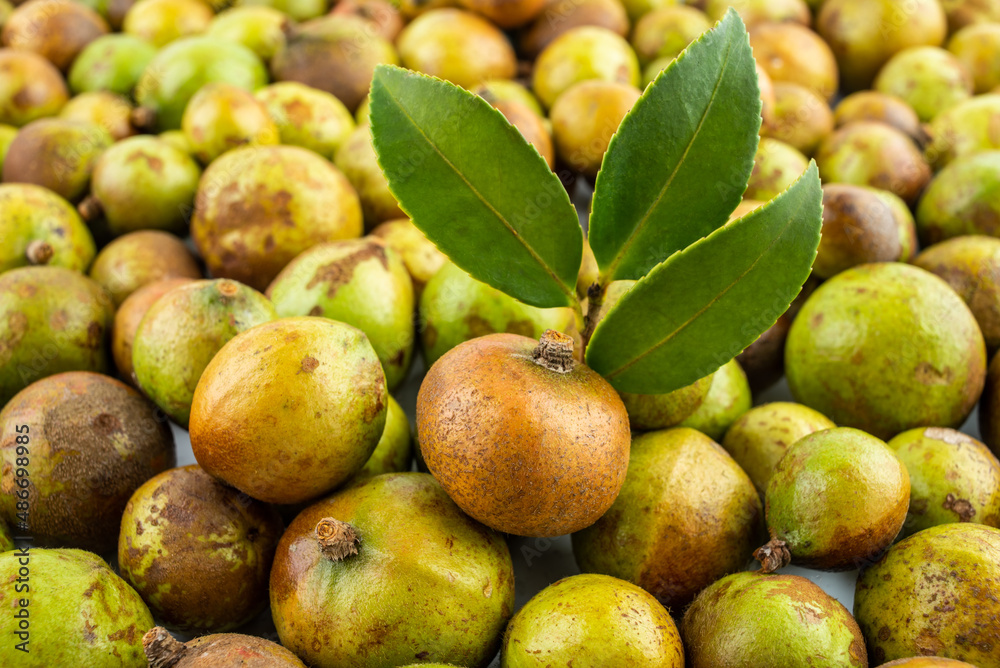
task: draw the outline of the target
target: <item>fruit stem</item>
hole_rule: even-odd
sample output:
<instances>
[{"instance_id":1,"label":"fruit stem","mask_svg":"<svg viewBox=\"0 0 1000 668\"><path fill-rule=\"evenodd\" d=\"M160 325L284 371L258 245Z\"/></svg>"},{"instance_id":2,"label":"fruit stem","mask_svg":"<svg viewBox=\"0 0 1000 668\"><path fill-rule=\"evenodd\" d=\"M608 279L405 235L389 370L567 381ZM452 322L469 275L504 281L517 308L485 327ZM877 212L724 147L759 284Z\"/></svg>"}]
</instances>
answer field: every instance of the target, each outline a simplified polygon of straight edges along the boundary
<instances>
[{"instance_id":1,"label":"fruit stem","mask_svg":"<svg viewBox=\"0 0 1000 668\"><path fill-rule=\"evenodd\" d=\"M791 554L786 542L778 539L772 538L768 543L756 550L753 554L754 558L761 563L760 572L767 574L772 573L788 565L791 561Z\"/></svg>"},{"instance_id":2,"label":"fruit stem","mask_svg":"<svg viewBox=\"0 0 1000 668\"><path fill-rule=\"evenodd\" d=\"M89 223L98 220L103 214L103 208L99 200L93 194L89 194L77 205L77 211L84 221Z\"/></svg>"},{"instance_id":3,"label":"fruit stem","mask_svg":"<svg viewBox=\"0 0 1000 668\"><path fill-rule=\"evenodd\" d=\"M547 369L560 373L567 373L573 370L575 364L574 355L574 342L572 337L561 332L549 329L544 332L538 344L532 352L532 360L537 364Z\"/></svg>"},{"instance_id":4,"label":"fruit stem","mask_svg":"<svg viewBox=\"0 0 1000 668\"><path fill-rule=\"evenodd\" d=\"M54 254L54 250L50 244L41 240L34 240L28 244L26 251L26 256L30 264L35 265L43 265L48 263L52 258Z\"/></svg>"},{"instance_id":5,"label":"fruit stem","mask_svg":"<svg viewBox=\"0 0 1000 668\"><path fill-rule=\"evenodd\" d=\"M146 107L137 107L130 112L130 122L133 127L141 132L150 133L154 131L156 122L156 110Z\"/></svg>"},{"instance_id":6,"label":"fruit stem","mask_svg":"<svg viewBox=\"0 0 1000 668\"><path fill-rule=\"evenodd\" d=\"M144 651L149 662L150 668L169 668L179 662L189 649L182 643L172 637L166 629L158 626L151 629L143 636L142 642Z\"/></svg>"},{"instance_id":7,"label":"fruit stem","mask_svg":"<svg viewBox=\"0 0 1000 668\"><path fill-rule=\"evenodd\" d=\"M594 283L588 289L588 308L582 337L584 349L588 346L591 338L598 323L601 307L602 307L606 288L599 283Z\"/></svg>"},{"instance_id":8,"label":"fruit stem","mask_svg":"<svg viewBox=\"0 0 1000 668\"><path fill-rule=\"evenodd\" d=\"M333 561L341 561L347 557L358 554L358 545L360 541L360 536L356 529L349 524L331 517L327 517L320 520L317 524L315 530L322 553L329 559Z\"/></svg>"}]
</instances>

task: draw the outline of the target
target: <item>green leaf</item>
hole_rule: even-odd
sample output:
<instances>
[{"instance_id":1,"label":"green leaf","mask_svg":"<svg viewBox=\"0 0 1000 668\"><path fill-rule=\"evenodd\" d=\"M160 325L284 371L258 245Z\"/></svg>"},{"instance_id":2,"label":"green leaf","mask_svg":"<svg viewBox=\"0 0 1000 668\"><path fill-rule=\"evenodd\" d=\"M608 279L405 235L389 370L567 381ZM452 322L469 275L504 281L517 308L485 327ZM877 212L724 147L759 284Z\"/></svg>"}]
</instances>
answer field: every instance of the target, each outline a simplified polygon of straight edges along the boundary
<instances>
[{"instance_id":1,"label":"green leaf","mask_svg":"<svg viewBox=\"0 0 1000 668\"><path fill-rule=\"evenodd\" d=\"M673 391L713 372L753 342L785 312L807 278L819 244L822 221L822 190L814 161L799 180L777 198L670 257L633 286L598 324L585 355L587 364L607 378L616 389L629 393L659 394Z\"/></svg>"},{"instance_id":2,"label":"green leaf","mask_svg":"<svg viewBox=\"0 0 1000 668\"><path fill-rule=\"evenodd\" d=\"M602 284L619 279L638 279L666 258L722 226L740 201L752 171L761 120L761 102L753 56L746 30L738 14L731 8L719 24L688 47L647 89L621 123L606 152L597 178L588 238L601 270Z\"/></svg>"},{"instance_id":3,"label":"green leaf","mask_svg":"<svg viewBox=\"0 0 1000 668\"><path fill-rule=\"evenodd\" d=\"M528 304L542 308L576 305L575 283L581 263L583 239L578 217L562 184L531 144L496 110L483 99L449 83L392 66L378 66L371 86L370 116L374 147L393 196L419 229L457 265L476 278Z\"/></svg>"}]
</instances>

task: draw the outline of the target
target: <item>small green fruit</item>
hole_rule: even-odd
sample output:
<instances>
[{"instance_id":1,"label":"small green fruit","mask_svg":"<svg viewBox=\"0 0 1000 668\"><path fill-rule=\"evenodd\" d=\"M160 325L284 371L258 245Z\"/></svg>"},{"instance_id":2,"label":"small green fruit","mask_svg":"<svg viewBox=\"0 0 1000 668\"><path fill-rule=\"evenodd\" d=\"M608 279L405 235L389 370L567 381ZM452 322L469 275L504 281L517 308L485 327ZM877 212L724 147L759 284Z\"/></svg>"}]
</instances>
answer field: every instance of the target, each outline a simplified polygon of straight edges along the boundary
<instances>
[{"instance_id":1,"label":"small green fruit","mask_svg":"<svg viewBox=\"0 0 1000 668\"><path fill-rule=\"evenodd\" d=\"M323 0L238 0L235 4L238 7L264 6L274 8L294 21L304 21L318 17L324 14L328 9L327 3Z\"/></svg>"},{"instance_id":2,"label":"small green fruit","mask_svg":"<svg viewBox=\"0 0 1000 668\"><path fill-rule=\"evenodd\" d=\"M575 83L560 94L551 105L550 114L556 153L570 168L594 179L601 167L605 153L622 120L642 94L635 86L619 82L594 79Z\"/></svg>"},{"instance_id":3,"label":"small green fruit","mask_svg":"<svg viewBox=\"0 0 1000 668\"><path fill-rule=\"evenodd\" d=\"M985 94L961 102L937 115L928 126L928 131L931 141L925 149L926 158L936 170L941 170L958 158L982 152L1000 149L1000 139L996 131L996 120L1000 112L1000 94Z\"/></svg>"},{"instance_id":4,"label":"small green fruit","mask_svg":"<svg viewBox=\"0 0 1000 668\"><path fill-rule=\"evenodd\" d=\"M447 258L407 217L382 223L371 231L372 236L380 238L401 257L412 279L415 299L419 300L427 283L447 262Z\"/></svg>"},{"instance_id":5,"label":"small green fruit","mask_svg":"<svg viewBox=\"0 0 1000 668\"><path fill-rule=\"evenodd\" d=\"M731 360L713 374L712 383L704 400L694 413L683 421L679 426L692 428L702 432L717 442L722 440L730 425L752 406L751 390L745 373L736 360Z\"/></svg>"},{"instance_id":6,"label":"small green fruit","mask_svg":"<svg viewBox=\"0 0 1000 668\"><path fill-rule=\"evenodd\" d=\"M385 427L374 451L360 471L351 479L351 483L362 481L383 474L409 471L412 463L412 441L409 421L403 409L390 394L388 400Z\"/></svg>"},{"instance_id":7,"label":"small green fruit","mask_svg":"<svg viewBox=\"0 0 1000 668\"><path fill-rule=\"evenodd\" d=\"M372 141L370 129L367 125L360 125L347 136L336 152L334 162L352 184L361 202L366 228L370 229L385 221L406 217L396 199L389 189L388 182L379 165Z\"/></svg>"},{"instance_id":8,"label":"small green fruit","mask_svg":"<svg viewBox=\"0 0 1000 668\"><path fill-rule=\"evenodd\" d=\"M644 15L636 24L631 37L631 43L641 63L645 65L662 58L673 59L692 42L712 27L712 23L704 13L692 7L682 5L659 8Z\"/></svg>"},{"instance_id":9,"label":"small green fruit","mask_svg":"<svg viewBox=\"0 0 1000 668\"><path fill-rule=\"evenodd\" d=\"M929 185L916 210L916 223L921 242L925 245L931 245L956 236L981 234L991 236L1000 236L1000 151L986 151L957 158L936 175Z\"/></svg>"},{"instance_id":10,"label":"small green fruit","mask_svg":"<svg viewBox=\"0 0 1000 668\"><path fill-rule=\"evenodd\" d=\"M65 105L59 114L59 118L66 120L96 125L105 129L115 142L137 133L131 124L132 106L125 97L108 91L93 91L78 94Z\"/></svg>"},{"instance_id":11,"label":"small green fruit","mask_svg":"<svg viewBox=\"0 0 1000 668\"><path fill-rule=\"evenodd\" d=\"M901 99L875 91L866 90L853 93L843 98L836 107L834 111L835 124L838 128L853 122L864 121L881 122L891 126L907 135L920 145L927 141L927 136L915 111Z\"/></svg>"},{"instance_id":12,"label":"small green fruit","mask_svg":"<svg viewBox=\"0 0 1000 668\"><path fill-rule=\"evenodd\" d=\"M973 79L960 60L944 49L931 46L908 48L896 54L883 66L874 82L874 88L878 91L901 98L914 109L922 121L930 121L939 113L971 97L973 93Z\"/></svg>"},{"instance_id":13,"label":"small green fruit","mask_svg":"<svg viewBox=\"0 0 1000 668\"><path fill-rule=\"evenodd\" d=\"M125 15L122 27L124 33L133 35L159 48L181 38L204 33L213 18L214 14L208 4L200 0L138 0Z\"/></svg>"},{"instance_id":14,"label":"small green fruit","mask_svg":"<svg viewBox=\"0 0 1000 668\"><path fill-rule=\"evenodd\" d=\"M140 38L129 34L117 33L102 36L87 45L74 61L68 76L70 87L75 95L84 92L105 90L125 96L130 95L137 84L144 70L157 53L156 47Z\"/></svg>"},{"instance_id":15,"label":"small green fruit","mask_svg":"<svg viewBox=\"0 0 1000 668\"><path fill-rule=\"evenodd\" d=\"M763 130L767 136L780 140L800 151L805 155L812 155L822 140L834 130L834 116L824 97L798 84L778 81L773 84L775 102L770 123Z\"/></svg>"},{"instance_id":16,"label":"small green fruit","mask_svg":"<svg viewBox=\"0 0 1000 668\"><path fill-rule=\"evenodd\" d=\"M4 241L0 254L0 272L30 265L58 266L82 272L89 267L95 253L95 245L92 235L75 210L68 202L49 190L39 186L28 184L0 184L0 229L3 229Z\"/></svg>"},{"instance_id":17,"label":"small green fruit","mask_svg":"<svg viewBox=\"0 0 1000 668\"><path fill-rule=\"evenodd\" d=\"M1000 85L1000 65L998 59L1000 55L1000 25L993 23L982 23L968 26L957 32L951 37L947 48L958 60L972 77L974 84L974 91L977 95L989 92Z\"/></svg>"},{"instance_id":18,"label":"small green fruit","mask_svg":"<svg viewBox=\"0 0 1000 668\"><path fill-rule=\"evenodd\" d=\"M770 138L762 138L757 149L754 166L744 197L755 200L766 201L772 199L785 190L801 176L809 166L809 161L802 153L793 147L779 140Z\"/></svg>"}]
</instances>

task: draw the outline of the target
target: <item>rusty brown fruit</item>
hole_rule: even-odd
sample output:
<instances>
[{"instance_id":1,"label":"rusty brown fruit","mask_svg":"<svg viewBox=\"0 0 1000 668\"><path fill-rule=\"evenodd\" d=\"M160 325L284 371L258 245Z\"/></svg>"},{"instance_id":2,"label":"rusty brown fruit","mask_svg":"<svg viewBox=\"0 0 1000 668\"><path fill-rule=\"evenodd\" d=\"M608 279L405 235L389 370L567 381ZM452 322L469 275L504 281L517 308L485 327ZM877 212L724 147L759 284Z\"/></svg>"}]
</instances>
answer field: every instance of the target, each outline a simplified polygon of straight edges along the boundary
<instances>
[{"instance_id":1,"label":"rusty brown fruit","mask_svg":"<svg viewBox=\"0 0 1000 668\"><path fill-rule=\"evenodd\" d=\"M773 81L795 83L815 92L828 99L838 91L839 79L837 63L829 47L817 34L797 23L762 23L753 27L750 32L750 41L756 60L768 73Z\"/></svg>"},{"instance_id":2,"label":"rusty brown fruit","mask_svg":"<svg viewBox=\"0 0 1000 668\"><path fill-rule=\"evenodd\" d=\"M195 638L185 643L178 642L162 627L154 627L143 638L144 650L152 668L306 668L304 664L292 653L278 644L256 636L230 633L214 634Z\"/></svg>"},{"instance_id":3,"label":"rusty brown fruit","mask_svg":"<svg viewBox=\"0 0 1000 668\"><path fill-rule=\"evenodd\" d=\"M773 83L774 103L769 124L762 129L762 134L782 141L808 156L812 155L822 140L834 130L834 115L826 101L823 97L800 85L784 82Z\"/></svg>"},{"instance_id":4,"label":"rusty brown fruit","mask_svg":"<svg viewBox=\"0 0 1000 668\"><path fill-rule=\"evenodd\" d=\"M29 0L14 11L4 24L0 37L4 46L38 53L62 71L67 71L75 58L84 47L92 41L109 32L109 27L102 17L83 3L60 0Z\"/></svg>"},{"instance_id":5,"label":"rusty brown fruit","mask_svg":"<svg viewBox=\"0 0 1000 668\"><path fill-rule=\"evenodd\" d=\"M35 121L21 129L10 144L3 163L3 181L10 183L30 183L45 187L72 202L79 200L86 192L94 166L103 151L113 143L112 137L103 127L89 123L82 123L56 118Z\"/></svg>"},{"instance_id":6,"label":"rusty brown fruit","mask_svg":"<svg viewBox=\"0 0 1000 668\"><path fill-rule=\"evenodd\" d=\"M472 517L500 531L527 536L556 536L580 530L594 523L609 508L625 480L630 441L627 413L617 393L603 378L584 365L574 361L572 338L549 330L539 342L513 334L495 334L468 341L447 352L430 370L420 388L417 403L417 431L421 452L428 467L454 501Z\"/></svg>"}]
</instances>

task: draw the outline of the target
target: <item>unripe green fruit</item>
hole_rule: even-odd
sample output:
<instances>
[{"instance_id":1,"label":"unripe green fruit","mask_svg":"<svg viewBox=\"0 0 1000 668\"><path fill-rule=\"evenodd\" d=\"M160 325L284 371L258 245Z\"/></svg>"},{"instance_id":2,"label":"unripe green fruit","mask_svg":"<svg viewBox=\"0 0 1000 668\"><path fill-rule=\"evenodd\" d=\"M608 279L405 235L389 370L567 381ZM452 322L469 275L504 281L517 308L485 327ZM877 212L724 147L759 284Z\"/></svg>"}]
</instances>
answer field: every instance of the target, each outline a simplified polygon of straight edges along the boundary
<instances>
[{"instance_id":1,"label":"unripe green fruit","mask_svg":"<svg viewBox=\"0 0 1000 668\"><path fill-rule=\"evenodd\" d=\"M3 231L3 243L0 247L0 272L30 265L58 266L81 272L86 271L94 257L96 249L92 235L75 210L68 202L49 190L36 184L0 184L0 227Z\"/></svg>"},{"instance_id":2,"label":"unripe green fruit","mask_svg":"<svg viewBox=\"0 0 1000 668\"><path fill-rule=\"evenodd\" d=\"M208 164L228 150L245 145L256 146L279 144L278 129L264 105L248 92L236 86L220 82L210 82L201 88L189 101L182 118L182 128L191 146L193 154L203 164Z\"/></svg>"},{"instance_id":3,"label":"unripe green fruit","mask_svg":"<svg viewBox=\"0 0 1000 668\"><path fill-rule=\"evenodd\" d=\"M19 130L13 126L0 124L0 172L2 172L3 163L10 145Z\"/></svg>"},{"instance_id":4,"label":"unripe green fruit","mask_svg":"<svg viewBox=\"0 0 1000 668\"><path fill-rule=\"evenodd\" d=\"M415 299L419 300L427 283L447 261L447 257L407 218L383 222L370 233L380 238L401 257L412 279Z\"/></svg>"},{"instance_id":5,"label":"unripe green fruit","mask_svg":"<svg viewBox=\"0 0 1000 668\"><path fill-rule=\"evenodd\" d=\"M811 14L808 5L802 0L708 0L703 3L707 14L712 21L718 21L722 19L730 6L737 10L745 25L751 27L757 23L774 22L793 22L809 27L811 23Z\"/></svg>"},{"instance_id":6,"label":"unripe green fruit","mask_svg":"<svg viewBox=\"0 0 1000 668\"><path fill-rule=\"evenodd\" d=\"M126 13L122 27L124 33L136 36L159 48L181 38L204 33L214 16L210 6L201 0L138 0Z\"/></svg>"},{"instance_id":7,"label":"unripe green fruit","mask_svg":"<svg viewBox=\"0 0 1000 668\"><path fill-rule=\"evenodd\" d=\"M922 121L930 121L939 113L971 97L973 93L973 81L970 74L961 62L949 52L937 47L926 46L906 49L893 56L881 69L874 83L874 88L881 92L899 97L909 104L916 112Z\"/></svg>"},{"instance_id":8,"label":"unripe green fruit","mask_svg":"<svg viewBox=\"0 0 1000 668\"><path fill-rule=\"evenodd\" d=\"M115 142L137 133L131 124L132 106L125 97L106 91L94 91L81 93L73 98L64 106L59 115L60 119L96 125L105 129Z\"/></svg>"},{"instance_id":9,"label":"unripe green fruit","mask_svg":"<svg viewBox=\"0 0 1000 668\"><path fill-rule=\"evenodd\" d=\"M533 91L546 108L550 108L560 95L576 83L593 79L620 83L637 87L640 82L640 72L638 60L632 48L622 37L607 29L593 26L583 26L568 31L556 39L543 50L536 61L532 81Z\"/></svg>"},{"instance_id":10,"label":"unripe green fruit","mask_svg":"<svg viewBox=\"0 0 1000 668\"><path fill-rule=\"evenodd\" d=\"M143 71L156 54L157 50L155 46L136 36L121 33L102 36L92 42L77 56L69 72L68 79L72 91L76 94L89 91L107 90L122 95L130 95L137 84Z\"/></svg>"},{"instance_id":11,"label":"unripe green fruit","mask_svg":"<svg viewBox=\"0 0 1000 668\"><path fill-rule=\"evenodd\" d=\"M141 642L143 634L153 626L153 618L139 596L97 555L77 549L31 549L27 557L30 571L31 602L30 632L26 660L17 664L34 668L61 666L87 666L91 668L140 668L147 665ZM12 656L19 621L15 616L17 600L24 597L9 587L0 592L0 605L11 611L0 623L0 632L13 642L5 650L5 656ZM26 557L15 550L0 554L0 577L5 581L16 579Z\"/></svg>"},{"instance_id":12,"label":"unripe green fruit","mask_svg":"<svg viewBox=\"0 0 1000 668\"><path fill-rule=\"evenodd\" d=\"M1000 151L986 151L957 158L935 176L921 199L916 212L917 231L923 244L931 245L956 236L980 234L991 236L1000 236Z\"/></svg>"},{"instance_id":13,"label":"unripe green fruit","mask_svg":"<svg viewBox=\"0 0 1000 668\"><path fill-rule=\"evenodd\" d=\"M161 409L183 427L188 424L194 392L203 371L223 345L239 333L277 317L274 307L265 296L246 286L227 279L200 280L177 288L162 297L149 309L139 325L133 344L133 366L138 385Z\"/></svg>"},{"instance_id":14,"label":"unripe green fruit","mask_svg":"<svg viewBox=\"0 0 1000 668\"><path fill-rule=\"evenodd\" d=\"M927 159L936 170L940 170L959 158L982 152L1000 149L1000 139L996 132L996 119L1000 113L1000 94L985 94L959 103L936 116L927 128L931 141L924 151Z\"/></svg>"},{"instance_id":15,"label":"unripe green fruit","mask_svg":"<svg viewBox=\"0 0 1000 668\"><path fill-rule=\"evenodd\" d=\"M61 74L53 65L39 55L31 52L5 48L0 50L0 68L5 74L0 80L0 123L21 127L37 119L56 115L69 98L68 90Z\"/></svg>"},{"instance_id":16,"label":"unripe green fruit","mask_svg":"<svg viewBox=\"0 0 1000 668\"><path fill-rule=\"evenodd\" d=\"M90 123L81 123L55 118L34 121L20 130L8 148L3 164L3 182L30 183L45 187L69 201L78 201L86 191L95 162L103 151L113 143L111 136L104 128ZM46 156L43 161L38 156Z\"/></svg>"},{"instance_id":17,"label":"unripe green fruit","mask_svg":"<svg viewBox=\"0 0 1000 668\"><path fill-rule=\"evenodd\" d=\"M264 61L269 61L274 55L285 39L283 28L290 18L274 7L260 6L241 6L228 9L213 18L205 32L206 36L221 40L239 43L253 51Z\"/></svg>"},{"instance_id":18,"label":"unripe green fruit","mask_svg":"<svg viewBox=\"0 0 1000 668\"><path fill-rule=\"evenodd\" d=\"M405 472L410 471L413 452L409 419L401 406L392 396L388 395L385 427L374 451L365 464L350 480L348 484L354 484L382 474Z\"/></svg>"},{"instance_id":19,"label":"unripe green fruit","mask_svg":"<svg viewBox=\"0 0 1000 668\"><path fill-rule=\"evenodd\" d=\"M1000 25L993 23L982 23L968 26L957 32L951 37L947 48L963 65L974 81L974 92L978 94L987 93L1000 85L1000 65L997 60L1000 55Z\"/></svg>"},{"instance_id":20,"label":"unripe green fruit","mask_svg":"<svg viewBox=\"0 0 1000 668\"><path fill-rule=\"evenodd\" d=\"M540 668L557 665L648 666L658 668L683 668L684 655L680 637L668 611L647 592L622 580L603 575L581 574L559 580L532 597L511 621L505 633L500 662L501 668Z\"/></svg>"},{"instance_id":21,"label":"unripe green fruit","mask_svg":"<svg viewBox=\"0 0 1000 668\"><path fill-rule=\"evenodd\" d=\"M856 427L884 439L918 426L960 426L971 411L983 387L986 359L983 337L969 308L943 280L921 269L897 263L861 265L840 273L825 283L809 297L793 323L786 346L786 371L792 395L799 401L823 413L839 425Z\"/></svg>"},{"instance_id":22,"label":"unripe green fruit","mask_svg":"<svg viewBox=\"0 0 1000 668\"><path fill-rule=\"evenodd\" d=\"M278 129L282 143L307 148L333 161L338 148L346 142L355 126L354 120L347 108L333 95L296 82L279 82L260 89L255 96L265 107Z\"/></svg>"},{"instance_id":23,"label":"unripe green fruit","mask_svg":"<svg viewBox=\"0 0 1000 668\"><path fill-rule=\"evenodd\" d=\"M321 316L349 324L364 332L378 356L385 373L387 387L391 390L403 381L409 369L414 345L413 311L414 307L412 284L401 258L380 240L368 238L317 245L301 254L285 267L267 289L267 295L273 301L278 317L306 316Z\"/></svg>"},{"instance_id":24,"label":"unripe green fruit","mask_svg":"<svg viewBox=\"0 0 1000 668\"><path fill-rule=\"evenodd\" d=\"M304 21L321 16L328 10L326 0L238 0L235 4L238 7L263 6L274 8L295 21Z\"/></svg>"},{"instance_id":25,"label":"unripe green fruit","mask_svg":"<svg viewBox=\"0 0 1000 668\"><path fill-rule=\"evenodd\" d=\"M692 428L702 432L717 442L721 440L734 421L752 407L751 390L745 373L735 359L724 365L713 374L711 386L701 405L687 418L679 426Z\"/></svg>"}]
</instances>

